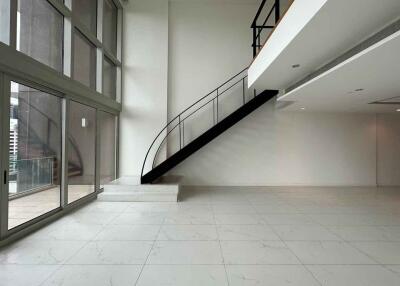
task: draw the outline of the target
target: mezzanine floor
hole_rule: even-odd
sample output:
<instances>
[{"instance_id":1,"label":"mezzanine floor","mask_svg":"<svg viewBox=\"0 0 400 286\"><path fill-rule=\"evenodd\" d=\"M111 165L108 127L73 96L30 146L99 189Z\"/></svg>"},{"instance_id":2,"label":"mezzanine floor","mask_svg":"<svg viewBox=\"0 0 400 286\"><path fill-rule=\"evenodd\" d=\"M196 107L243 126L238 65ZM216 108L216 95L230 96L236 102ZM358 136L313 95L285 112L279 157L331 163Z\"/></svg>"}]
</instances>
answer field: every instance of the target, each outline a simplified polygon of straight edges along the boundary
<instances>
[{"instance_id":1,"label":"mezzanine floor","mask_svg":"<svg viewBox=\"0 0 400 286\"><path fill-rule=\"evenodd\" d=\"M237 187L233 188L198 188L183 191L183 200L178 203L124 203L94 202L25 238L0 250L0 274L2 286L36 285L95 286L171 285L175 286L224 285L236 286L265 285L349 285L353 286L380 285L400 285L400 189L392 188L255 188Z\"/></svg>"}]
</instances>

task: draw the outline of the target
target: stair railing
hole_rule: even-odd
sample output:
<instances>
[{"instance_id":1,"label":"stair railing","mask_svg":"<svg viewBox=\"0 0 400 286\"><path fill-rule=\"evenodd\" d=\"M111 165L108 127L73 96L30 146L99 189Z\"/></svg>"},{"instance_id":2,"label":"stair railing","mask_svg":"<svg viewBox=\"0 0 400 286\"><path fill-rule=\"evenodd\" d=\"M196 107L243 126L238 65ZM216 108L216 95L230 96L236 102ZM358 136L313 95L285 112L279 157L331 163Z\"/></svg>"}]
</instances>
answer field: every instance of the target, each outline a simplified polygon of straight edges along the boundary
<instances>
[{"instance_id":1,"label":"stair railing","mask_svg":"<svg viewBox=\"0 0 400 286\"><path fill-rule=\"evenodd\" d=\"M185 123L196 114L198 114L211 104L212 104L212 123L214 127L220 120L222 111L221 110L221 102L225 101L220 99L229 91L240 86L241 88L241 103L240 107L247 103L249 97L253 99L257 95L255 90L251 93L247 87L247 72L248 68L247 67L230 78L222 84L186 108L167 123L155 137L146 153L146 154L141 171L141 177L143 177L147 161L150 154L158 139L160 142L153 156L152 162L150 166L150 171L156 167L157 159L161 149L166 144L168 145L168 139L172 132L176 130L179 132L179 150L170 154L166 154L166 159L182 149L189 143L205 132L205 131L193 138L188 143L185 139ZM164 137L161 136L165 133ZM231 97L229 94L227 97Z\"/></svg>"},{"instance_id":2,"label":"stair railing","mask_svg":"<svg viewBox=\"0 0 400 286\"><path fill-rule=\"evenodd\" d=\"M262 1L254 19L251 26L253 34L253 40L252 44L253 54L254 59L263 46L263 43L261 43L261 38L263 30L267 29L270 30L274 28L277 24L280 18L280 0L275 0L267 1L273 3L269 10L264 10L269 8L266 6L267 0L262 0ZM260 17L261 19L263 11L270 11L266 15L262 24L258 24ZM271 17L274 11L274 25L269 24Z\"/></svg>"}]
</instances>

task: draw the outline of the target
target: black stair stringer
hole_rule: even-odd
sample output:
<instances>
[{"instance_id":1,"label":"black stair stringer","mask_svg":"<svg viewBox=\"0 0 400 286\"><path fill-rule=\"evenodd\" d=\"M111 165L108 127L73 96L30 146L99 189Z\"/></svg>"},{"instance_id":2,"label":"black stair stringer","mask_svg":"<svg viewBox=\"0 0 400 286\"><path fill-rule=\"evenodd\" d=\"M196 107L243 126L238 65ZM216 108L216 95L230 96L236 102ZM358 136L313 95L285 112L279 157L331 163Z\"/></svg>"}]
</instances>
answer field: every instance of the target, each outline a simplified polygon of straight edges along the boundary
<instances>
[{"instance_id":1,"label":"black stair stringer","mask_svg":"<svg viewBox=\"0 0 400 286\"><path fill-rule=\"evenodd\" d=\"M147 173L142 176L141 181L142 184L147 184L153 182L197 151L248 115L259 107L273 98L279 93L275 90L265 90L254 98L225 118L219 122L197 138L192 141L188 144Z\"/></svg>"}]
</instances>

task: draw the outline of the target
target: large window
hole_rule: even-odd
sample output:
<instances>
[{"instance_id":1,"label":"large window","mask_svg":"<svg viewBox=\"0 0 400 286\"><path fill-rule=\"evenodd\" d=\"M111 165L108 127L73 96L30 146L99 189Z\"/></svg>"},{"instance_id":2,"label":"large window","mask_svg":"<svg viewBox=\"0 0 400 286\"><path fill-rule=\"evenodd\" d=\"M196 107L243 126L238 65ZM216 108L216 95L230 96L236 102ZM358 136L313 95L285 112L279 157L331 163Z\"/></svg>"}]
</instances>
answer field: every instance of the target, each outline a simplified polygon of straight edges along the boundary
<instances>
[{"instance_id":1,"label":"large window","mask_svg":"<svg viewBox=\"0 0 400 286\"><path fill-rule=\"evenodd\" d=\"M43 63L53 68L58 71L62 72L63 68L63 16L52 6L45 0L18 0L17 33L17 49L22 52Z\"/></svg>"},{"instance_id":2,"label":"large window","mask_svg":"<svg viewBox=\"0 0 400 286\"><path fill-rule=\"evenodd\" d=\"M116 116L105 112L99 112L99 116L100 148L100 186L110 182L116 178Z\"/></svg>"},{"instance_id":3,"label":"large window","mask_svg":"<svg viewBox=\"0 0 400 286\"><path fill-rule=\"evenodd\" d=\"M104 2L104 6L103 29L103 43L106 49L107 48L112 54L116 55L117 51L117 15L118 11L116 6L115 5L112 1L113 0L105 0Z\"/></svg>"},{"instance_id":4,"label":"large window","mask_svg":"<svg viewBox=\"0 0 400 286\"><path fill-rule=\"evenodd\" d=\"M0 219L0 233L0 240L11 237L15 233L57 213L64 213L66 208L73 208L94 198L100 187L116 178L116 142L117 118L121 106L114 103L121 98L121 32L122 0L0 0L0 126L1 140L0 172L4 177L5 184L0 184L1 193L7 196L0 196Z\"/></svg>"},{"instance_id":5,"label":"large window","mask_svg":"<svg viewBox=\"0 0 400 286\"><path fill-rule=\"evenodd\" d=\"M75 102L71 101L70 106L68 127L69 131L68 140L68 203L75 201L95 191L95 174L96 118L96 110L88 106Z\"/></svg>"},{"instance_id":6,"label":"large window","mask_svg":"<svg viewBox=\"0 0 400 286\"><path fill-rule=\"evenodd\" d=\"M91 32L95 34L96 33L97 21L97 0L73 0L72 7L74 13L82 24Z\"/></svg>"},{"instance_id":7,"label":"large window","mask_svg":"<svg viewBox=\"0 0 400 286\"><path fill-rule=\"evenodd\" d=\"M110 60L106 57L105 56L103 63L103 94L114 99L116 99L116 89L117 73L117 69L111 60Z\"/></svg>"},{"instance_id":8,"label":"large window","mask_svg":"<svg viewBox=\"0 0 400 286\"><path fill-rule=\"evenodd\" d=\"M0 0L0 41L4 43L9 44L10 20L10 1L8 1Z\"/></svg>"},{"instance_id":9,"label":"large window","mask_svg":"<svg viewBox=\"0 0 400 286\"><path fill-rule=\"evenodd\" d=\"M9 147L9 204L8 227L10 229L22 224L46 213L60 206L61 160L61 99L55 96L12 81L11 86L9 128L10 126Z\"/></svg>"},{"instance_id":10,"label":"large window","mask_svg":"<svg viewBox=\"0 0 400 286\"><path fill-rule=\"evenodd\" d=\"M94 89L96 88L96 48L77 30L75 30L74 35L74 51L73 78L78 81L91 88Z\"/></svg>"}]
</instances>

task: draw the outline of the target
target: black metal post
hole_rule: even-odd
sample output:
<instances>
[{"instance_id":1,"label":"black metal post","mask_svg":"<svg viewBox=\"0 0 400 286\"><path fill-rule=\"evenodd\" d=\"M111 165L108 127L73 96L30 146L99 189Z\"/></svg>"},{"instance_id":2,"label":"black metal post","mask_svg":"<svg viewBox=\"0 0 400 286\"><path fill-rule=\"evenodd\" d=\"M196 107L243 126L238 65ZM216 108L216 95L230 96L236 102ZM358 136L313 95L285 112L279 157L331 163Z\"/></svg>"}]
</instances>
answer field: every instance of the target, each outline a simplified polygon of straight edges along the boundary
<instances>
[{"instance_id":1,"label":"black metal post","mask_svg":"<svg viewBox=\"0 0 400 286\"><path fill-rule=\"evenodd\" d=\"M219 91L217 88L216 106L217 104L216 108L217 112L216 113L216 121L218 124L219 118Z\"/></svg>"},{"instance_id":2,"label":"black metal post","mask_svg":"<svg viewBox=\"0 0 400 286\"><path fill-rule=\"evenodd\" d=\"M277 24L280 18L280 0L275 0L275 24Z\"/></svg>"},{"instance_id":3,"label":"black metal post","mask_svg":"<svg viewBox=\"0 0 400 286\"><path fill-rule=\"evenodd\" d=\"M179 115L178 119L179 117L179 139L180 151L182 148L182 142L181 137L182 139L181 134L181 116Z\"/></svg>"},{"instance_id":4,"label":"black metal post","mask_svg":"<svg viewBox=\"0 0 400 286\"><path fill-rule=\"evenodd\" d=\"M185 146L185 140L184 142L185 137L184 126L184 119L182 122L182 145Z\"/></svg>"},{"instance_id":5,"label":"black metal post","mask_svg":"<svg viewBox=\"0 0 400 286\"><path fill-rule=\"evenodd\" d=\"M242 81L243 89L243 106L245 103L245 79L244 77Z\"/></svg>"},{"instance_id":6,"label":"black metal post","mask_svg":"<svg viewBox=\"0 0 400 286\"><path fill-rule=\"evenodd\" d=\"M256 28L257 27L253 26L253 45L252 43L253 49L253 58L255 58L257 54L256 43Z\"/></svg>"},{"instance_id":7,"label":"black metal post","mask_svg":"<svg viewBox=\"0 0 400 286\"><path fill-rule=\"evenodd\" d=\"M217 124L215 122L215 100L214 98L212 102L213 108L213 125Z\"/></svg>"}]
</instances>

